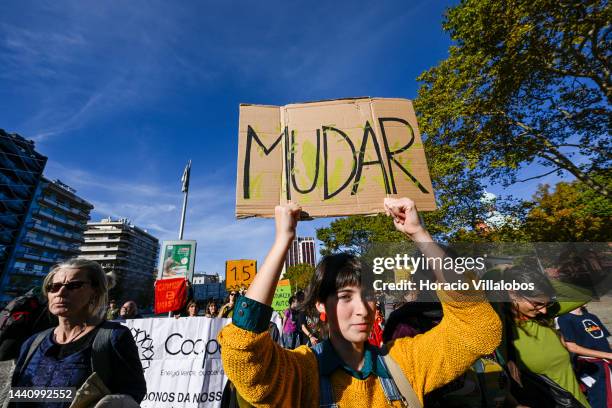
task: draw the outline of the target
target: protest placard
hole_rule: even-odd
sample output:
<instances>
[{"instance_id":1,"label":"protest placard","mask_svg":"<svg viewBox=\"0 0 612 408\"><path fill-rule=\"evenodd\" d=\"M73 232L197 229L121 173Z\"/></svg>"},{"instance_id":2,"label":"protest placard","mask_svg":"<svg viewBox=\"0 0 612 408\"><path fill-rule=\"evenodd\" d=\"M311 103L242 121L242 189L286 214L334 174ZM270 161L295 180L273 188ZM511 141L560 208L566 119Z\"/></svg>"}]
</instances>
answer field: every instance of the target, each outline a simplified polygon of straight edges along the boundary
<instances>
[{"instance_id":1,"label":"protest placard","mask_svg":"<svg viewBox=\"0 0 612 408\"><path fill-rule=\"evenodd\" d=\"M247 288L253 280L257 271L257 264L256 260L228 260L226 263L226 288L229 290L234 289Z\"/></svg>"},{"instance_id":2,"label":"protest placard","mask_svg":"<svg viewBox=\"0 0 612 408\"><path fill-rule=\"evenodd\" d=\"M196 245L196 241L192 240L177 240L173 241L163 241L160 253L159 268L158 279L163 279L181 277L186 278L191 281L193 277L195 263Z\"/></svg>"},{"instance_id":3,"label":"protest placard","mask_svg":"<svg viewBox=\"0 0 612 408\"><path fill-rule=\"evenodd\" d=\"M155 297L154 302L154 310L155 314L177 311L184 307L187 299L187 282L185 278L171 278L167 279L160 279L155 282L155 289L154 293Z\"/></svg>"},{"instance_id":4,"label":"protest placard","mask_svg":"<svg viewBox=\"0 0 612 408\"><path fill-rule=\"evenodd\" d=\"M221 398L227 380L222 364L219 344L216 339L221 328L230 323L232 319L224 319L200 317L179 318L181 319L153 318L128 320L125 325L130 328L137 346L147 385L147 392L141 404L142 408L191 408L206 407L217 408L221 406Z\"/></svg>"},{"instance_id":5,"label":"protest placard","mask_svg":"<svg viewBox=\"0 0 612 408\"><path fill-rule=\"evenodd\" d=\"M278 282L275 292L272 303L272 309L280 313L289 307L289 299L291 296L291 287L289 278Z\"/></svg>"},{"instance_id":6,"label":"protest placard","mask_svg":"<svg viewBox=\"0 0 612 408\"><path fill-rule=\"evenodd\" d=\"M278 106L240 105L236 201L236 214L239 218L255 216L272 217L275 205L289 201L298 202L309 216L316 217L379 213L383 211L383 198L391 196L407 196L414 200L420 210L435 210L434 195L412 102L406 99L356 98Z\"/></svg>"}]
</instances>

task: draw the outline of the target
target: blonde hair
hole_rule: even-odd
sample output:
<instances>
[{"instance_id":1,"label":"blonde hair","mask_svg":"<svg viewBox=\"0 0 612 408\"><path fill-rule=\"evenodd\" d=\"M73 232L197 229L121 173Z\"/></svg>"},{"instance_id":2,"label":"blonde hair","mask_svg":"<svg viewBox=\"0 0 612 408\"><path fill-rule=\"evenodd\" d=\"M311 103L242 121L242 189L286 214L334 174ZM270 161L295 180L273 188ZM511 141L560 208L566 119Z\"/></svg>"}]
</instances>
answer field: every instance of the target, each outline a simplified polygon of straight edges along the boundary
<instances>
[{"instance_id":1,"label":"blonde hair","mask_svg":"<svg viewBox=\"0 0 612 408\"><path fill-rule=\"evenodd\" d=\"M104 319L108 298L109 281L114 286L112 276L106 275L99 263L95 261L85 259L73 258L57 264L53 266L43 281L43 285L42 290L44 295L48 296L47 286L52 283L54 275L61 268L66 267L78 269L85 272L90 282L91 287L94 291L94 295L89 304L88 315L98 319Z\"/></svg>"}]
</instances>

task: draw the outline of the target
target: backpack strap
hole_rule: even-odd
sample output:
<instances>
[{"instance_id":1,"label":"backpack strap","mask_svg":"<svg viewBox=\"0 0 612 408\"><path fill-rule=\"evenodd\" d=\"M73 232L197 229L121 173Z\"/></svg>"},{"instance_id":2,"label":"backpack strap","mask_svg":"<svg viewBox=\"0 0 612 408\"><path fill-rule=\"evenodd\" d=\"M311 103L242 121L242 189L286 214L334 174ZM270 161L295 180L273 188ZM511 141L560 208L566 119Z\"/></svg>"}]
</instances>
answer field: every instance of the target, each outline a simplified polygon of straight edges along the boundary
<instances>
[{"instance_id":1,"label":"backpack strap","mask_svg":"<svg viewBox=\"0 0 612 408\"><path fill-rule=\"evenodd\" d=\"M391 375L392 379L386 379L393 383L393 387L397 387L398 392L402 397L401 399L406 406L410 408L424 408L417 396L413 388L398 364L390 356L386 347L380 349L382 354L379 357L384 363L388 371ZM382 384L385 391L385 387L389 387L391 392L391 386Z\"/></svg>"},{"instance_id":2,"label":"backpack strap","mask_svg":"<svg viewBox=\"0 0 612 408\"><path fill-rule=\"evenodd\" d=\"M33 355L38 348L44 340L55 328L50 328L37 334L32 343L31 343L25 358L19 370L18 374L19 376L28 365Z\"/></svg>"},{"instance_id":3,"label":"backpack strap","mask_svg":"<svg viewBox=\"0 0 612 408\"><path fill-rule=\"evenodd\" d=\"M329 376L325 376L321 374L321 371L319 371L319 384L320 404L320 408L337 408L337 404L334 402L334 398L331 383ZM322 365L323 342L321 342L312 347L311 348L317 359L318 365L320 368Z\"/></svg>"},{"instance_id":4,"label":"backpack strap","mask_svg":"<svg viewBox=\"0 0 612 408\"><path fill-rule=\"evenodd\" d=\"M112 371L110 363L113 357L113 353L111 340L113 331L112 324L108 324L107 322L103 322L99 327L92 345L91 362L92 372L96 372L107 387L112 377Z\"/></svg>"}]
</instances>

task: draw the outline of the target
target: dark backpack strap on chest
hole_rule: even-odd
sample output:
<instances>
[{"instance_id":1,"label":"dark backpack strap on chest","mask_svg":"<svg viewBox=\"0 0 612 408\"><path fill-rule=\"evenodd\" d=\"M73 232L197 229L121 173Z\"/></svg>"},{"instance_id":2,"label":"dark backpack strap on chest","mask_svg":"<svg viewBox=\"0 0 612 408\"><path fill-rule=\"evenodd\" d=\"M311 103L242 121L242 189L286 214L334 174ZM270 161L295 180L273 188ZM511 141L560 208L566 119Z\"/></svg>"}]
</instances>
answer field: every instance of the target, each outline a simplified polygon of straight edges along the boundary
<instances>
[{"instance_id":1,"label":"dark backpack strap on chest","mask_svg":"<svg viewBox=\"0 0 612 408\"><path fill-rule=\"evenodd\" d=\"M91 362L92 371L97 373L107 387L111 381L112 373L111 361L113 357L112 343L111 340L113 331L112 324L104 322L99 327L92 345Z\"/></svg>"},{"instance_id":2,"label":"dark backpack strap on chest","mask_svg":"<svg viewBox=\"0 0 612 408\"><path fill-rule=\"evenodd\" d=\"M34 354L45 338L49 336L54 329L53 327L38 333L30 345L25 358L21 366L20 366L18 375L20 375L23 371L28 365Z\"/></svg>"},{"instance_id":3,"label":"dark backpack strap on chest","mask_svg":"<svg viewBox=\"0 0 612 408\"><path fill-rule=\"evenodd\" d=\"M386 398L389 402L394 401L401 401L406 406L404 398L400 392L393 378L394 377L386 378L379 377L379 380L383 389ZM388 367L385 361L385 358L381 355L377 355L377 364L381 365L388 372L390 372Z\"/></svg>"},{"instance_id":4,"label":"dark backpack strap on chest","mask_svg":"<svg viewBox=\"0 0 612 408\"><path fill-rule=\"evenodd\" d=\"M333 391L330 379L330 377L322 375L319 369L319 383L320 404L320 408L337 408L337 405L334 401ZM314 353L317 359L318 367L320 368L322 364L323 343L321 342L312 347L311 349Z\"/></svg>"}]
</instances>

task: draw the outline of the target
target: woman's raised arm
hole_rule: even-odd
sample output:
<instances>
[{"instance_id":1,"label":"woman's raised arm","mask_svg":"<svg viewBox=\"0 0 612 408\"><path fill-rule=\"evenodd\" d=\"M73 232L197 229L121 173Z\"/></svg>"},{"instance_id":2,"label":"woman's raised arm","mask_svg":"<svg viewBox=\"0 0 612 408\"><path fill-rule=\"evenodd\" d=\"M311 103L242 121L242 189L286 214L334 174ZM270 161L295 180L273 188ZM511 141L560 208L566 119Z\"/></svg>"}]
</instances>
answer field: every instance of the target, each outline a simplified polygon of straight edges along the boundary
<instances>
[{"instance_id":1,"label":"woman's raised arm","mask_svg":"<svg viewBox=\"0 0 612 408\"><path fill-rule=\"evenodd\" d=\"M271 305L276 288L282 269L288 249L295 237L297 224L300 217L301 209L298 205L290 202L286 204L275 207L275 240L262 266L257 273L246 294L247 297L267 305Z\"/></svg>"}]
</instances>

